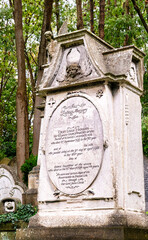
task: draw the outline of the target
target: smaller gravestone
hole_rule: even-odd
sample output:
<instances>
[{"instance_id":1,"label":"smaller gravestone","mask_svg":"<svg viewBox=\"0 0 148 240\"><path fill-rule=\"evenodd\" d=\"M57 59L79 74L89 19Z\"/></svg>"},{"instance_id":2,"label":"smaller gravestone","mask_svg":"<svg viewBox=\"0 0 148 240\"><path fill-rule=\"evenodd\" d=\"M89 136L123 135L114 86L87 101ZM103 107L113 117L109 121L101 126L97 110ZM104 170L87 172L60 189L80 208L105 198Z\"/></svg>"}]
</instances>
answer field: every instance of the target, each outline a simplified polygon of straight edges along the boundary
<instances>
[{"instance_id":1,"label":"smaller gravestone","mask_svg":"<svg viewBox=\"0 0 148 240\"><path fill-rule=\"evenodd\" d=\"M1 213L8 212L14 212L16 209L16 203L18 202L22 202L22 195L24 191L26 188L24 184L19 182L17 179L16 175L11 169L11 168L6 165L2 164L1 166L0 164L0 211Z\"/></svg>"},{"instance_id":2,"label":"smaller gravestone","mask_svg":"<svg viewBox=\"0 0 148 240\"><path fill-rule=\"evenodd\" d=\"M28 187L27 191L24 192L22 196L22 200L23 204L27 204L29 203L33 205L33 206L37 206L38 204L37 199L38 187L39 175L39 171L40 167L39 166L35 166L29 173L28 178Z\"/></svg>"}]
</instances>

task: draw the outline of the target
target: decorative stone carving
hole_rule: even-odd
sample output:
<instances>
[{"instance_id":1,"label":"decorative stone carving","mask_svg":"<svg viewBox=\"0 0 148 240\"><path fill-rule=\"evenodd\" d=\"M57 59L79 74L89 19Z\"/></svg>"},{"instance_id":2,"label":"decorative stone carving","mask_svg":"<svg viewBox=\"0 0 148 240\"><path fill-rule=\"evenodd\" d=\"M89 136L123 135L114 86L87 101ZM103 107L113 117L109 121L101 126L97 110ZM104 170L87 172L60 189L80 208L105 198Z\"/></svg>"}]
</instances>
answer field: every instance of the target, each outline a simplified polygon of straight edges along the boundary
<instances>
[{"instance_id":1,"label":"decorative stone carving","mask_svg":"<svg viewBox=\"0 0 148 240\"><path fill-rule=\"evenodd\" d=\"M82 74L81 73L81 68L79 64L80 60L80 50L79 52L78 48L71 48L68 53L66 58L67 62L67 66L66 68L67 76L66 74L67 81L69 81L74 78L78 75Z\"/></svg>"},{"instance_id":2,"label":"decorative stone carving","mask_svg":"<svg viewBox=\"0 0 148 240\"><path fill-rule=\"evenodd\" d=\"M55 53L57 44L57 41L53 39L53 34L49 31L48 30L45 34L45 36L48 41L47 48L46 46L47 56L47 63L50 63Z\"/></svg>"},{"instance_id":3,"label":"decorative stone carving","mask_svg":"<svg viewBox=\"0 0 148 240\"><path fill-rule=\"evenodd\" d=\"M135 77L136 71L135 73L136 68L135 70L135 64L133 63L132 62L131 67L129 73L130 81L135 81Z\"/></svg>"},{"instance_id":4,"label":"decorative stone carving","mask_svg":"<svg viewBox=\"0 0 148 240\"><path fill-rule=\"evenodd\" d=\"M101 86L98 90L96 94L96 98L97 97L101 98L103 96L104 90L104 86Z\"/></svg>"},{"instance_id":5,"label":"decorative stone carving","mask_svg":"<svg viewBox=\"0 0 148 240\"><path fill-rule=\"evenodd\" d=\"M4 211L7 212L15 212L16 209L15 202L16 201L12 200L9 199L5 201L4 204Z\"/></svg>"},{"instance_id":6,"label":"decorative stone carving","mask_svg":"<svg viewBox=\"0 0 148 240\"><path fill-rule=\"evenodd\" d=\"M136 69L136 64L133 62L132 61L131 65L128 76L131 83L134 83L137 87L138 85L138 83Z\"/></svg>"},{"instance_id":7,"label":"decorative stone carving","mask_svg":"<svg viewBox=\"0 0 148 240\"><path fill-rule=\"evenodd\" d=\"M22 193L23 193L25 189L25 185L17 181L16 175L11 171L10 167L9 167L5 165L0 165L0 201L1 201L6 198L19 199L21 203L22 201Z\"/></svg>"},{"instance_id":8,"label":"decorative stone carving","mask_svg":"<svg viewBox=\"0 0 148 240\"><path fill-rule=\"evenodd\" d=\"M50 104L50 107L54 107L52 106L57 102L52 98L51 98L48 103L49 106Z\"/></svg>"},{"instance_id":9,"label":"decorative stone carving","mask_svg":"<svg viewBox=\"0 0 148 240\"><path fill-rule=\"evenodd\" d=\"M125 122L127 126L129 122L129 109L128 100L128 96L126 93L125 100Z\"/></svg>"},{"instance_id":10,"label":"decorative stone carving","mask_svg":"<svg viewBox=\"0 0 148 240\"><path fill-rule=\"evenodd\" d=\"M56 79L59 83L62 82L71 82L79 80L82 78L85 78L97 75L93 66L86 52L84 45L80 45L78 46L69 48L65 50L63 56L62 63L58 72Z\"/></svg>"}]
</instances>

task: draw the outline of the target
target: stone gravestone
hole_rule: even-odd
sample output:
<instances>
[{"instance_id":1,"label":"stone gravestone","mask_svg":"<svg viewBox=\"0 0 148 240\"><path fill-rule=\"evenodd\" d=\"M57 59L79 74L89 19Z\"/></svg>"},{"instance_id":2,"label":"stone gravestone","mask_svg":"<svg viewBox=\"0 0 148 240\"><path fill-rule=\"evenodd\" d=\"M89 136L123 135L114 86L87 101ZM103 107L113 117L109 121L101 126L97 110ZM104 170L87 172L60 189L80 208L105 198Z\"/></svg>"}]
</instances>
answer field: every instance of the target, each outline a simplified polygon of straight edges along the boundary
<instances>
[{"instance_id":1,"label":"stone gravestone","mask_svg":"<svg viewBox=\"0 0 148 240\"><path fill-rule=\"evenodd\" d=\"M40 165L36 166L29 172L28 177L28 187L27 191L25 191L22 195L22 200L23 204L33 204L31 205L36 206L38 205L37 198L38 183L39 177L39 166Z\"/></svg>"},{"instance_id":2,"label":"stone gravestone","mask_svg":"<svg viewBox=\"0 0 148 240\"><path fill-rule=\"evenodd\" d=\"M1 213L8 212L14 212L16 209L16 203L21 202L22 202L22 195L25 189L26 189L25 185L17 181L17 178L15 173L11 169L11 168L3 164L1 164L0 167L0 211Z\"/></svg>"},{"instance_id":3,"label":"stone gravestone","mask_svg":"<svg viewBox=\"0 0 148 240\"><path fill-rule=\"evenodd\" d=\"M37 239L38 233L44 239L66 239L121 239L144 239L147 223L144 212L145 208L143 163L141 131L141 109L140 98L143 88L143 52L132 46L115 49L93 34L86 30L80 30L75 32L64 34L52 39L49 31L46 35L50 41L47 47L48 53L48 64L44 65L44 72L39 91L40 96L44 99L40 107L42 114L38 162L40 169L38 196L39 213L31 218L28 229L23 234L22 239ZM16 233L19 240L21 231Z\"/></svg>"}]
</instances>

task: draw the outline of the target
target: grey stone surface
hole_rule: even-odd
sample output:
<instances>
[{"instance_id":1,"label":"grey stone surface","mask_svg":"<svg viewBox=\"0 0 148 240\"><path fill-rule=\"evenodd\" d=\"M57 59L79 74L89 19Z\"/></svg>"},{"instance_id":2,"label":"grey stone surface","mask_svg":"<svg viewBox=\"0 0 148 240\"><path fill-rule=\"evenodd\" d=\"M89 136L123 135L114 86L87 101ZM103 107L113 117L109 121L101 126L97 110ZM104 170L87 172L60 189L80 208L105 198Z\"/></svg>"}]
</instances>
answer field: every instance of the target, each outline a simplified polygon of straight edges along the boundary
<instances>
[{"instance_id":1,"label":"grey stone surface","mask_svg":"<svg viewBox=\"0 0 148 240\"><path fill-rule=\"evenodd\" d=\"M27 191L24 192L22 196L22 200L23 204L29 204L29 203L33 205L33 206L37 206L38 205L37 198L38 189L39 181L39 172L40 166L36 165L38 166L36 166L29 172L28 177L28 187Z\"/></svg>"},{"instance_id":2,"label":"grey stone surface","mask_svg":"<svg viewBox=\"0 0 148 240\"><path fill-rule=\"evenodd\" d=\"M16 222L15 223L15 224L10 223L12 222L2 223L0 225L0 240L16 240L16 229L20 229L20 228L24 230L27 228L28 224L28 223L20 221ZM38 239L37 237L36 239Z\"/></svg>"},{"instance_id":3,"label":"grey stone surface","mask_svg":"<svg viewBox=\"0 0 148 240\"><path fill-rule=\"evenodd\" d=\"M71 236L73 240L73 236L74 232L70 233L70 229L84 229L77 239L86 239L84 228L91 229L96 228L99 237L100 228L105 228L104 233L104 239L119 239L119 234L117 228L119 227L123 234L121 239L126 239L126 228L146 229L147 225L147 218L144 213L145 209L144 179L143 166L143 157L141 133L141 108L140 97L143 87L143 60L144 54L139 50L133 46L117 49L115 49L88 31L84 30L75 32L62 35L55 38L54 43L56 47L50 62L44 68L44 73L41 84L39 88L39 93L45 100L44 113L42 117L38 164L40 165L40 170L38 194L38 199L39 209L38 214L31 219L29 225L30 230L36 227L41 227L46 228L50 231L54 228L61 232L60 239L65 239ZM114 237L107 233L110 226L116 231ZM64 235L64 228L68 229L67 235ZM53 240L57 238L54 234ZM132 239L136 239L135 234ZM139 236L143 239L143 235ZM92 234L95 240L95 235ZM90 234L88 239L91 239Z\"/></svg>"},{"instance_id":4,"label":"grey stone surface","mask_svg":"<svg viewBox=\"0 0 148 240\"><path fill-rule=\"evenodd\" d=\"M146 229L135 228L121 227L116 226L112 227L107 226L109 227L103 228L97 228L89 227L85 228L81 227L77 228L53 228L47 229L49 228L39 228L37 229L33 228L22 230L17 230L16 235L16 240L28 240L32 239L33 240L37 240L39 235L43 240L92 240L143 240L147 240L148 238L148 230Z\"/></svg>"},{"instance_id":5,"label":"grey stone surface","mask_svg":"<svg viewBox=\"0 0 148 240\"><path fill-rule=\"evenodd\" d=\"M59 30L58 33L58 35L62 35L63 34L68 33L67 20L62 24L62 25Z\"/></svg>"},{"instance_id":6,"label":"grey stone surface","mask_svg":"<svg viewBox=\"0 0 148 240\"><path fill-rule=\"evenodd\" d=\"M11 212L15 211L16 207L15 206L18 201L21 202L22 202L22 195L23 193L26 189L25 185L19 182L14 171L8 166L3 164L1 164L0 167L0 192L1 210L3 212Z\"/></svg>"},{"instance_id":7,"label":"grey stone surface","mask_svg":"<svg viewBox=\"0 0 148 240\"><path fill-rule=\"evenodd\" d=\"M1 164L0 167L0 200L2 200L6 198L15 198L20 200L21 202L22 200L22 194L26 188L24 184L20 183L17 178L15 173L11 170L11 168L3 164Z\"/></svg>"},{"instance_id":8,"label":"grey stone surface","mask_svg":"<svg viewBox=\"0 0 148 240\"><path fill-rule=\"evenodd\" d=\"M69 97L58 106L53 113L51 117L47 132L46 154L47 164L47 168L49 176L53 183L62 193L69 194L76 194L80 193L89 187L97 176L101 166L103 154L103 133L102 124L100 118L99 113L93 104L84 97L78 96L80 97Z\"/></svg>"}]
</instances>

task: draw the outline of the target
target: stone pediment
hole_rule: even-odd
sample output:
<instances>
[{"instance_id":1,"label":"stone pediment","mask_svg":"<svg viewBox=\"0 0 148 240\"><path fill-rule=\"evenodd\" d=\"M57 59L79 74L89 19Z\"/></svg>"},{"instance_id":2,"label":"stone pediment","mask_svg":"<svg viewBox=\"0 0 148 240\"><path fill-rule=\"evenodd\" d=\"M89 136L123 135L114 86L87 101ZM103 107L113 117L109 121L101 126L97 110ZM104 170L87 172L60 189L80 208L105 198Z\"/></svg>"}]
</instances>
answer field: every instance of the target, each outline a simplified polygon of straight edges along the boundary
<instances>
[{"instance_id":1,"label":"stone pediment","mask_svg":"<svg viewBox=\"0 0 148 240\"><path fill-rule=\"evenodd\" d=\"M123 82L138 88L141 92L143 79L144 69L142 69L143 64L142 61L144 54L143 52L133 46L126 47L115 49L107 43L92 33L87 30L79 30L79 31L68 33L58 36L54 39L50 39L47 48L47 64L43 66L44 71L41 83L39 87L39 92L45 92L49 90L64 87L82 84L85 82L91 83L93 81L108 81Z\"/></svg>"},{"instance_id":2,"label":"stone pediment","mask_svg":"<svg viewBox=\"0 0 148 240\"><path fill-rule=\"evenodd\" d=\"M61 35L57 37L49 43L47 47L48 51L48 64L44 65L44 72L42 80L40 85L40 89L48 88L51 87L55 87L66 86L73 83L95 79L102 78L104 75L105 69L106 71L102 53L109 50L113 49L111 46L100 39L93 34L86 30L81 30L71 33Z\"/></svg>"}]
</instances>

